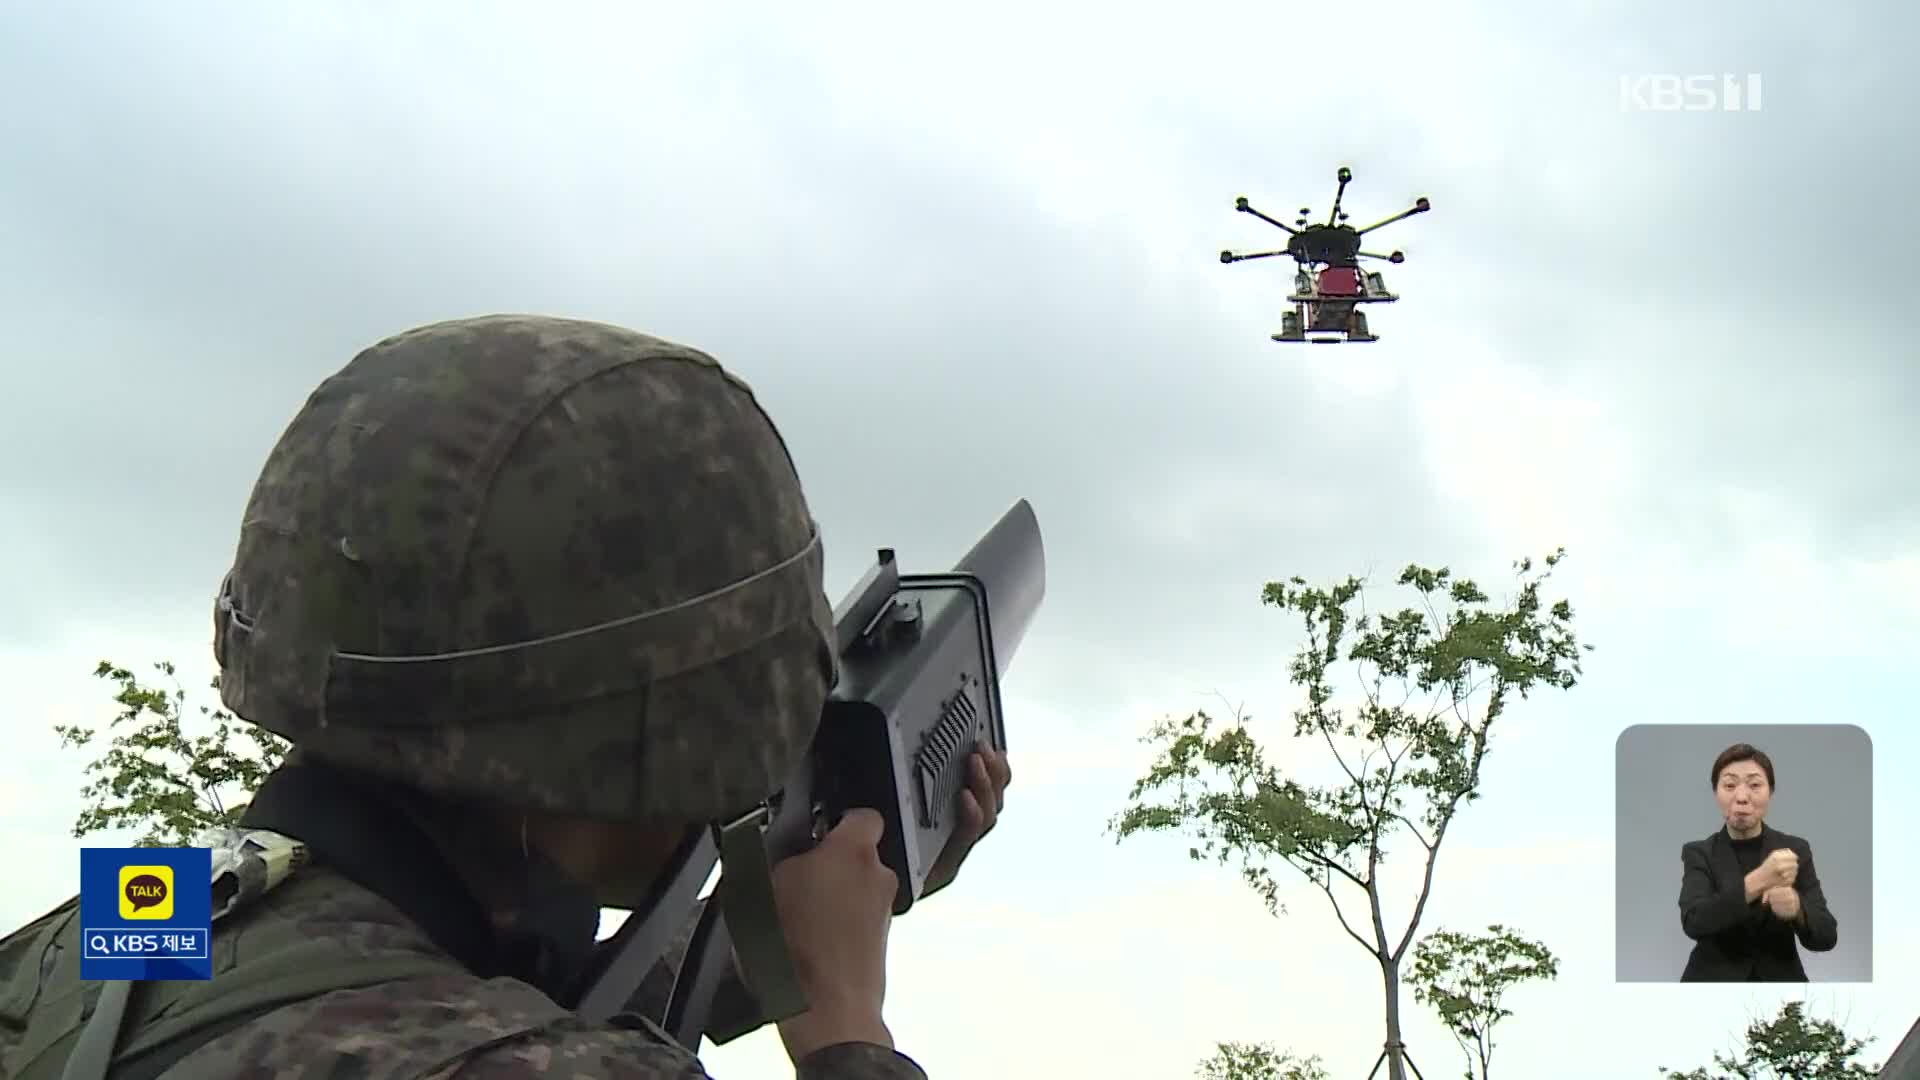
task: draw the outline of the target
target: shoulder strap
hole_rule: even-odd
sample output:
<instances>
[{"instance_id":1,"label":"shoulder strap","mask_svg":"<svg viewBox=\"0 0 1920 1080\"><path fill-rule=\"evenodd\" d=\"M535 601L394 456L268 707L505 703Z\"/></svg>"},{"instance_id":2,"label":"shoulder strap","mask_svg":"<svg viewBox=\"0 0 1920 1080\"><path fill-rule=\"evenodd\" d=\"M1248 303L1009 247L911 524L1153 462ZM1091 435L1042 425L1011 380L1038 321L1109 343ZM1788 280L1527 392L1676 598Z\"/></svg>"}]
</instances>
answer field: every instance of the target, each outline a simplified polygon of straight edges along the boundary
<instances>
[{"instance_id":1,"label":"shoulder strap","mask_svg":"<svg viewBox=\"0 0 1920 1080\"><path fill-rule=\"evenodd\" d=\"M121 1027L134 983L126 981L114 981L105 986L92 1014L80 1032L62 1074L61 1080L104 1080L116 1049Z\"/></svg>"}]
</instances>

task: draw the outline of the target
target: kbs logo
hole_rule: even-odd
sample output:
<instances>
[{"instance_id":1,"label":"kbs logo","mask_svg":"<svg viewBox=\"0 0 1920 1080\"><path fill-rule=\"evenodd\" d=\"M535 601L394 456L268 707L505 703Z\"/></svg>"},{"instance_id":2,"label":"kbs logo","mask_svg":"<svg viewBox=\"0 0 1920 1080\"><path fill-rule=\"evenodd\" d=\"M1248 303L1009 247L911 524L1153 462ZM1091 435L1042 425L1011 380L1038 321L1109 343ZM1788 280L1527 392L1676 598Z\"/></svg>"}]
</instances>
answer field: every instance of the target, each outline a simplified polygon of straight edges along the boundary
<instances>
[{"instance_id":1,"label":"kbs logo","mask_svg":"<svg viewBox=\"0 0 1920 1080\"><path fill-rule=\"evenodd\" d=\"M1622 111L1760 111L1762 102L1762 77L1758 74L1739 76L1732 74L1714 75L1645 74L1636 76L1620 76L1620 107Z\"/></svg>"},{"instance_id":2,"label":"kbs logo","mask_svg":"<svg viewBox=\"0 0 1920 1080\"><path fill-rule=\"evenodd\" d=\"M130 866L122 866L119 872L119 914L122 919L166 921L172 918L174 911L174 874L171 866Z\"/></svg>"},{"instance_id":3,"label":"kbs logo","mask_svg":"<svg viewBox=\"0 0 1920 1080\"><path fill-rule=\"evenodd\" d=\"M84 981L138 981L207 980L212 978L210 943L212 925L212 850L204 847L80 848L79 916L82 934L79 977Z\"/></svg>"}]
</instances>

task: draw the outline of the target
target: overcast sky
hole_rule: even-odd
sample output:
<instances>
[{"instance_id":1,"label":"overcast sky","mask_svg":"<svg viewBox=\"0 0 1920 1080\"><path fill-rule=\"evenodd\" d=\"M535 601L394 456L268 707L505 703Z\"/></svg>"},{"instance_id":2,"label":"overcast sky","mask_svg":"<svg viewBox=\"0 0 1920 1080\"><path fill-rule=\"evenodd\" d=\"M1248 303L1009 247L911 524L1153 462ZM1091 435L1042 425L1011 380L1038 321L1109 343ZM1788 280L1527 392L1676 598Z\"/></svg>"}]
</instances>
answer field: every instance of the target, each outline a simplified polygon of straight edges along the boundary
<instances>
[{"instance_id":1,"label":"overcast sky","mask_svg":"<svg viewBox=\"0 0 1920 1080\"><path fill-rule=\"evenodd\" d=\"M1257 603L1262 582L1443 563L1497 584L1511 558L1570 546L1559 584L1597 650L1581 687L1516 709L1489 767L1488 787L1445 846L1427 927L1515 926L1564 958L1557 983L1516 991L1496 1060L1507 1076L1613 1080L1704 1063L1748 1017L1797 995L1889 1047L1920 1013L1920 929L1886 917L1875 928L1877 984L1786 992L1613 985L1613 738L1636 722L1858 722L1876 739L1876 907L1912 909L1911 658L1920 647L1920 366L1914 341L1914 84L1898 75L1917 16L1889 0L1823 7L1713 1L1338 5L1338 21L1293 5L1196 3L1129 18L1108 5L975 4L924 18L882 5L574 5L116 5L112 18L14 5L0 35L0 286L9 329L0 406L0 677L11 696L12 751L0 765L0 844L12 870L0 922L14 927L71 895L81 758L57 751L49 726L111 715L92 664L172 658L205 679L212 599L260 461L313 386L367 344L421 322L508 310L605 319L708 349L755 386L789 438L825 532L835 597L887 545L913 569L943 569L1016 497L1032 499L1047 537L1050 595L1007 681L1016 778L1006 821L955 887L895 927L888 1020L932 1076L1183 1077L1218 1039L1274 1040L1361 1077L1381 1044L1378 977L1310 888L1275 921L1230 871L1187 865L1182 842L1113 844L1101 829L1149 757L1135 739L1156 716L1242 700L1283 743L1295 627ZM1278 234L1231 209L1237 194L1279 214L1327 204L1343 163L1356 222L1374 221L1427 194L1435 211L1380 234L1411 257L1387 276L1404 301L1373 312L1378 345L1314 350L1273 345L1288 266L1219 266L1219 249L1269 247ZM1621 75L1761 73L1761 112L1623 112ZM766 1033L706 1056L721 1076L786 1076L778 1040ZM1459 1066L1446 1031L1407 997L1408 1043L1429 1078ZM1715 826L1704 784L1700 821L1676 824L1673 893L1680 842Z\"/></svg>"}]
</instances>

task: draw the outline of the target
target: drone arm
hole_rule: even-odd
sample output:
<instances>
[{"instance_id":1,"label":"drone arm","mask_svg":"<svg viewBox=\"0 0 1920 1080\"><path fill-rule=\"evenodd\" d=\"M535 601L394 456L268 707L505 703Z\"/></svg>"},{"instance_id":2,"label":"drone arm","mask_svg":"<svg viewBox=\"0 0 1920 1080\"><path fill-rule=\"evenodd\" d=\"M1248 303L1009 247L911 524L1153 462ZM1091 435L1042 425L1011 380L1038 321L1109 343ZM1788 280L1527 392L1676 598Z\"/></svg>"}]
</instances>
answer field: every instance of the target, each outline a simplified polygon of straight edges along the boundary
<instances>
[{"instance_id":1,"label":"drone arm","mask_svg":"<svg viewBox=\"0 0 1920 1080\"><path fill-rule=\"evenodd\" d=\"M1396 251L1386 255L1362 251L1357 253L1360 258L1381 260L1397 264L1405 261L1405 256L1403 252Z\"/></svg>"},{"instance_id":2,"label":"drone arm","mask_svg":"<svg viewBox=\"0 0 1920 1080\"><path fill-rule=\"evenodd\" d=\"M1343 169L1339 175L1336 195L1326 223L1330 227L1337 225L1341 217L1341 206L1344 196L1345 189L1350 181L1351 173Z\"/></svg>"},{"instance_id":3,"label":"drone arm","mask_svg":"<svg viewBox=\"0 0 1920 1080\"><path fill-rule=\"evenodd\" d=\"M1357 235L1363 235L1404 219L1430 210L1430 205L1427 199L1423 197L1412 208L1392 216L1365 228L1357 230Z\"/></svg>"},{"instance_id":4,"label":"drone arm","mask_svg":"<svg viewBox=\"0 0 1920 1080\"><path fill-rule=\"evenodd\" d=\"M1290 226L1261 212L1243 199L1236 203L1236 208L1243 212L1248 213L1284 231L1290 235L1296 235L1297 231Z\"/></svg>"},{"instance_id":5,"label":"drone arm","mask_svg":"<svg viewBox=\"0 0 1920 1080\"><path fill-rule=\"evenodd\" d=\"M1221 251L1221 262L1226 263L1231 263L1291 254L1289 252L1282 250L1242 254L1238 254L1227 251Z\"/></svg>"}]
</instances>

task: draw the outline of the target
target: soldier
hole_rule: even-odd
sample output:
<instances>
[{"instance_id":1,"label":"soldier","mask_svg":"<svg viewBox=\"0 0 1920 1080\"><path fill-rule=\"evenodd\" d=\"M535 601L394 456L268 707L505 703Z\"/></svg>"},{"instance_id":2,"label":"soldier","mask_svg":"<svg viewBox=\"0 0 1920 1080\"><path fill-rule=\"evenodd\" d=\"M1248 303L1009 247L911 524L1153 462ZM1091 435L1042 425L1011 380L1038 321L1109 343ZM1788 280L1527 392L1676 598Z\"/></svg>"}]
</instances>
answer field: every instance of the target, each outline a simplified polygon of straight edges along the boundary
<instances>
[{"instance_id":1,"label":"soldier","mask_svg":"<svg viewBox=\"0 0 1920 1080\"><path fill-rule=\"evenodd\" d=\"M254 796L238 829L213 842L238 891L215 893L214 982L136 983L117 1039L85 1030L102 988L79 981L77 900L0 943L0 1075L12 1078L352 1076L364 1080L555 1077L704 1078L702 1065L649 1018L592 1025L560 1005L590 965L600 905L639 909L686 839L769 796L802 760L834 680L836 658L819 535L783 441L746 386L703 353L613 326L551 318L499 316L428 325L376 344L318 387L269 456L245 512L236 558L217 599L215 644L223 702L237 717L291 739L295 750ZM923 1078L920 1067L895 1050L881 1011L894 876L879 860L880 817L855 810L814 849L774 867L778 914L810 1009L777 1025L801 1080ZM940 888L997 817L1010 776L1004 754L977 755L959 829L928 882Z\"/></svg>"}]
</instances>

